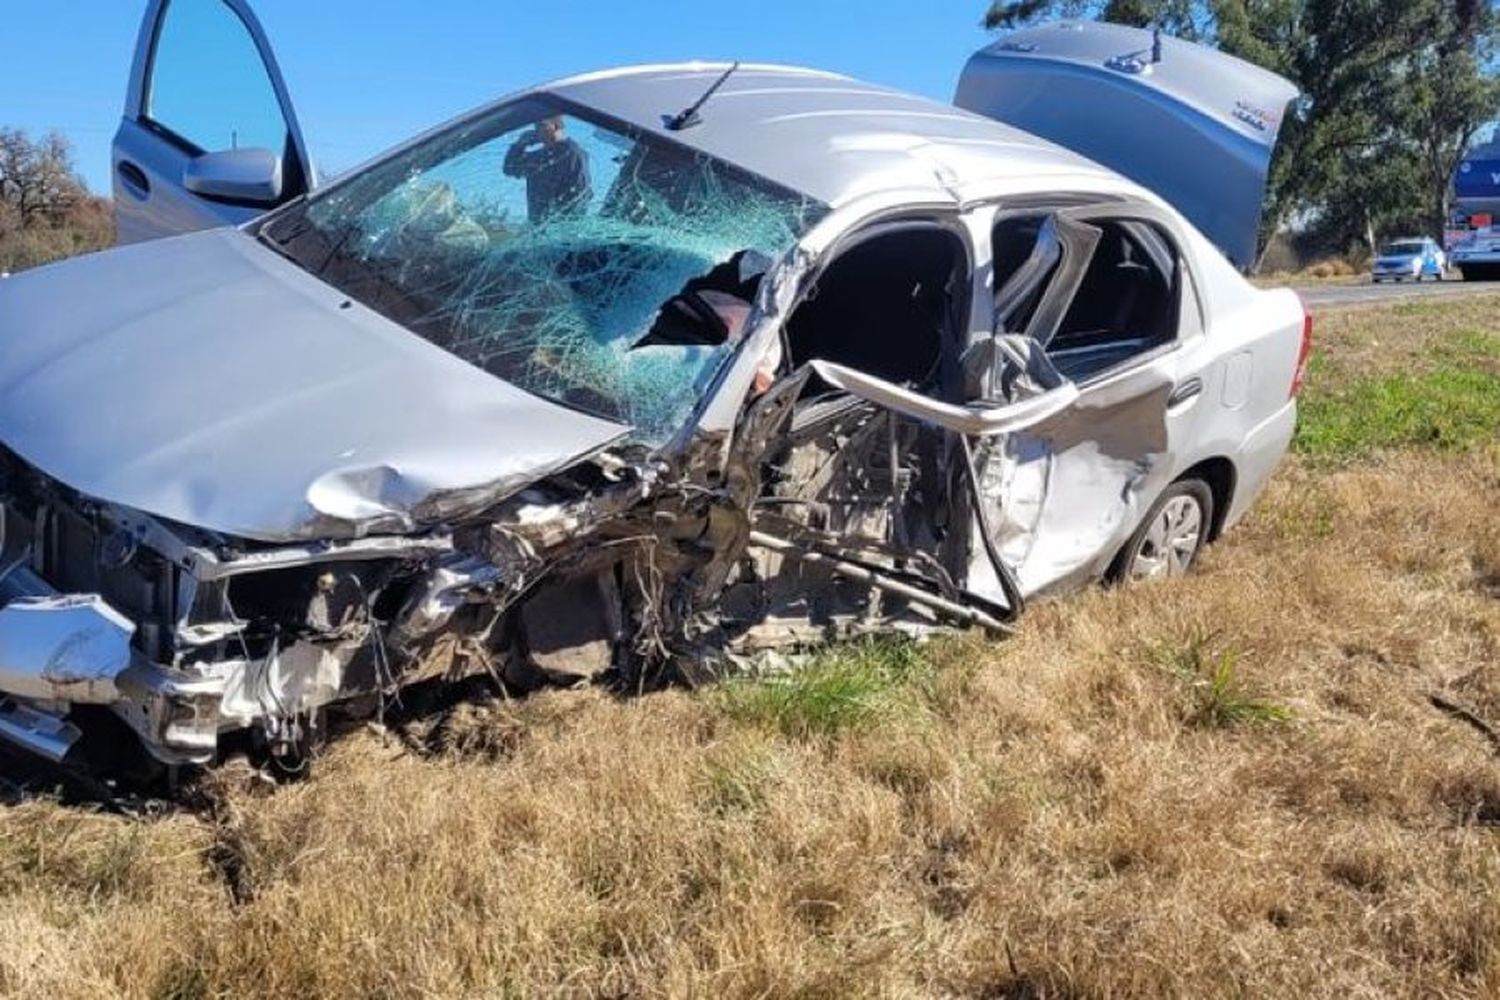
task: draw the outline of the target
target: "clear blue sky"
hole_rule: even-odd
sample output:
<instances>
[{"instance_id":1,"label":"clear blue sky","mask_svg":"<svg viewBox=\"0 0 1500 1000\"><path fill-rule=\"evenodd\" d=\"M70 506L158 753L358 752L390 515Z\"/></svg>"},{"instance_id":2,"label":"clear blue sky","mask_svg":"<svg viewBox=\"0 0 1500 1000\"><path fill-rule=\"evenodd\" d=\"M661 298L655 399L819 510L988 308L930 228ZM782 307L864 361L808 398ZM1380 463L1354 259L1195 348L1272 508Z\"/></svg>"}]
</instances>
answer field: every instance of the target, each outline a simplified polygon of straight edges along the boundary
<instances>
[{"instance_id":1,"label":"clear blue sky","mask_svg":"<svg viewBox=\"0 0 1500 1000\"><path fill-rule=\"evenodd\" d=\"M315 160L327 170L343 170L424 128L511 90L567 74L621 64L701 58L788 62L839 71L945 100L950 98L963 60L987 38L979 26L986 0L666 0L606 3L601 0L428 0L400 3L383 0L253 0L285 73ZM75 142L77 167L95 192L107 192L109 143L123 104L131 57L145 0L5 0L0 25L0 125L23 128L35 134L58 128Z\"/></svg>"}]
</instances>

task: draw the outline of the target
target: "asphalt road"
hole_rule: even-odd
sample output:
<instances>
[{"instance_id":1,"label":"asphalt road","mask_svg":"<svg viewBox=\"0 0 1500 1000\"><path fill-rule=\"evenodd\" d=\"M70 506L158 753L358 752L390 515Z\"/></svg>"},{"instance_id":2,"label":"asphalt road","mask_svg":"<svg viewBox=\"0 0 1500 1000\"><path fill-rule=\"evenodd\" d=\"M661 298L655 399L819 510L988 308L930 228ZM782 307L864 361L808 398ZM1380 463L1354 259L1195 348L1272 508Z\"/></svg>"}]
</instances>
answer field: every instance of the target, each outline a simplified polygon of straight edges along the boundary
<instances>
[{"instance_id":1,"label":"asphalt road","mask_svg":"<svg viewBox=\"0 0 1500 1000\"><path fill-rule=\"evenodd\" d=\"M1458 280L1411 282L1388 282L1373 284L1366 278L1346 284L1307 285L1295 289L1307 304L1312 308L1380 303L1425 297L1474 295L1489 292L1500 292L1500 282L1466 282Z\"/></svg>"}]
</instances>

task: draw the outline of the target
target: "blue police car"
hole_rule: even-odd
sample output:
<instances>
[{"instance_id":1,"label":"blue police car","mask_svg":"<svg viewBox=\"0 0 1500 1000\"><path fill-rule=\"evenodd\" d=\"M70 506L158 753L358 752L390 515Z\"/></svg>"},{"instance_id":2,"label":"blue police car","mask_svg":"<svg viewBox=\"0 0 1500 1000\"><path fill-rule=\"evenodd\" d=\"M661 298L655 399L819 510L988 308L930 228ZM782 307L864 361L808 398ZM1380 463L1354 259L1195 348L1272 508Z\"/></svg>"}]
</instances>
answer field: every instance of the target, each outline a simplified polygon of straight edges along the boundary
<instances>
[{"instance_id":1,"label":"blue police car","mask_svg":"<svg viewBox=\"0 0 1500 1000\"><path fill-rule=\"evenodd\" d=\"M1426 278L1443 279L1447 263L1444 252L1434 239L1424 237L1399 239L1388 242L1381 247L1372 264L1372 280L1377 283L1387 280L1409 280L1420 281Z\"/></svg>"}]
</instances>

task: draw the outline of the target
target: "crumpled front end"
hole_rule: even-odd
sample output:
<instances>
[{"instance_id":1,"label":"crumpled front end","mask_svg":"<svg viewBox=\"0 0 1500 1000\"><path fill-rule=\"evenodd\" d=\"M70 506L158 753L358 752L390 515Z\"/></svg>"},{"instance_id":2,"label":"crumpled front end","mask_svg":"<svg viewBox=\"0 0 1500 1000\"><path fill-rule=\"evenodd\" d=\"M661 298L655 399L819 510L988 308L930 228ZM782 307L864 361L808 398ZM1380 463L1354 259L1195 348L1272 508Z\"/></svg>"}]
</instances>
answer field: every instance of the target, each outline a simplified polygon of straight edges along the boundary
<instances>
[{"instance_id":1,"label":"crumpled front end","mask_svg":"<svg viewBox=\"0 0 1500 1000\"><path fill-rule=\"evenodd\" d=\"M155 557L136 560L139 545L127 531L103 535L93 530L78 508L62 505L60 493L43 502L33 485L42 481L6 455L0 529L0 736L48 759L60 762L75 748L83 732L69 717L79 707L112 709L164 761L175 763L208 760L214 749L222 686L215 680L154 659L151 653L162 639L162 621L155 614L163 610L178 569Z\"/></svg>"},{"instance_id":2,"label":"crumpled front end","mask_svg":"<svg viewBox=\"0 0 1500 1000\"><path fill-rule=\"evenodd\" d=\"M126 725L152 757L166 764L203 764L215 758L222 732L252 728L272 746L293 747L308 737L310 726L324 707L364 692L380 692L389 678L377 602L415 588L427 564L452 554L451 537L384 537L276 546L233 540L85 498L5 454L0 465L0 539L0 737L56 762L68 757L86 733L81 721L107 712Z\"/></svg>"},{"instance_id":3,"label":"crumpled front end","mask_svg":"<svg viewBox=\"0 0 1500 1000\"><path fill-rule=\"evenodd\" d=\"M6 606L0 609L0 737L53 761L62 762L77 745L83 733L67 716L76 706L106 706L134 729L152 754L166 763L200 763L213 758L224 686L217 680L158 665L131 647L135 626L97 594L59 594L31 570L15 565L0 588Z\"/></svg>"},{"instance_id":4,"label":"crumpled front end","mask_svg":"<svg viewBox=\"0 0 1500 1000\"><path fill-rule=\"evenodd\" d=\"M404 689L426 680L487 674L507 689L591 677L635 663L664 662L673 654L695 602L695 574L715 564L711 515L702 500L659 489L653 466L602 455L542 480L472 520L422 533L286 544L257 543L221 536L88 499L0 452L4 540L0 566L0 738L60 762L95 734L101 713L123 723L155 760L168 765L210 763L220 755L228 734L245 734L272 757L299 762L335 712L355 716L377 713Z\"/></svg>"}]
</instances>

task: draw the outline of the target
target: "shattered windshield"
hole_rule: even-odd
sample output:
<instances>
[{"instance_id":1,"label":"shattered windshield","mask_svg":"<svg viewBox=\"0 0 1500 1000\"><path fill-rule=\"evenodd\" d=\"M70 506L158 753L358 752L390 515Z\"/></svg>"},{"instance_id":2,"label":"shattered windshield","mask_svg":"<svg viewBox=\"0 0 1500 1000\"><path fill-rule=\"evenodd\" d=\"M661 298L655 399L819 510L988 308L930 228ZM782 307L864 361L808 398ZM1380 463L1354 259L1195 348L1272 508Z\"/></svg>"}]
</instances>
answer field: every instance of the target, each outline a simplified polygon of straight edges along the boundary
<instances>
[{"instance_id":1,"label":"shattered windshield","mask_svg":"<svg viewBox=\"0 0 1500 1000\"><path fill-rule=\"evenodd\" d=\"M510 104L438 134L270 221L260 238L321 279L464 360L541 397L631 426L641 442L660 444L685 422L714 373L738 341L759 281L770 263L826 212L826 206L705 156L625 127L600 124L551 99L531 98Z\"/></svg>"}]
</instances>

